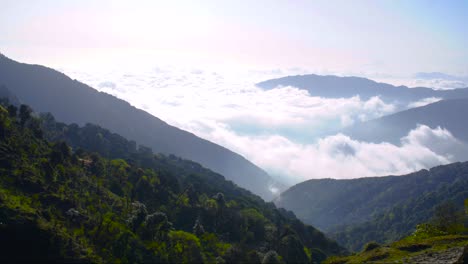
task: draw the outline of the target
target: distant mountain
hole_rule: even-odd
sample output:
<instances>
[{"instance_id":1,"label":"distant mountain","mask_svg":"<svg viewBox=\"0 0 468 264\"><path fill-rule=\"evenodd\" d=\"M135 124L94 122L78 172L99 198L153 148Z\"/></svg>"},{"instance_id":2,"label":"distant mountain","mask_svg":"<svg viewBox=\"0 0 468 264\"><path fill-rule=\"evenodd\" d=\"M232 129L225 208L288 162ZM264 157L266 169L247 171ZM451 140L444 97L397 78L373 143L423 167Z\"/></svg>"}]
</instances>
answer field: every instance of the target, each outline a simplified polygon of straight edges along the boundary
<instances>
[{"instance_id":1,"label":"distant mountain","mask_svg":"<svg viewBox=\"0 0 468 264\"><path fill-rule=\"evenodd\" d=\"M272 89L279 86L291 86L306 90L310 93L311 96L316 96L330 98L347 98L359 95L361 99L366 100L374 96L379 96L385 101L394 101L405 104L427 98L433 97L447 99L468 98L468 88L448 90L436 90L429 88L420 87L414 88L409 88L405 86L395 86L388 84L376 82L365 78L354 77L323 76L312 74L304 75L290 76L264 81L256 85L264 89Z\"/></svg>"},{"instance_id":2,"label":"distant mountain","mask_svg":"<svg viewBox=\"0 0 468 264\"><path fill-rule=\"evenodd\" d=\"M359 140L378 143L383 142L399 143L401 137L407 135L410 130L416 128L419 123L434 128L439 126L448 130L457 138L468 143L468 122L465 121L468 114L468 99L454 99L452 100L444 100L424 106L411 109L366 122L357 124L344 129L342 132L354 139Z\"/></svg>"},{"instance_id":3,"label":"distant mountain","mask_svg":"<svg viewBox=\"0 0 468 264\"><path fill-rule=\"evenodd\" d=\"M464 199L468 198L468 162L463 163L455 163L417 172L402 176L394 176L363 178L346 180L320 179L309 180L296 185L281 194L275 201L276 205L292 211L304 222L315 226L324 231L342 245L352 250L358 250L367 242L374 240L380 242L388 242L396 240L411 233L416 225L426 221L433 215L433 211L436 206L447 201L452 201L456 204L462 206Z\"/></svg>"},{"instance_id":4,"label":"distant mountain","mask_svg":"<svg viewBox=\"0 0 468 264\"><path fill-rule=\"evenodd\" d=\"M218 173L222 174L235 183L261 196L269 201L273 196L269 189L270 185L274 184L271 177L264 171L241 156L227 149L172 126L142 110L135 108L128 103L111 95L100 92L59 72L43 66L19 63L0 54L0 86L4 86L17 96L21 102L29 105L39 112L50 112L60 121L67 123L75 123L82 125L89 123L97 124L136 142L150 147L156 152L174 154L183 158L195 161Z\"/></svg>"}]
</instances>

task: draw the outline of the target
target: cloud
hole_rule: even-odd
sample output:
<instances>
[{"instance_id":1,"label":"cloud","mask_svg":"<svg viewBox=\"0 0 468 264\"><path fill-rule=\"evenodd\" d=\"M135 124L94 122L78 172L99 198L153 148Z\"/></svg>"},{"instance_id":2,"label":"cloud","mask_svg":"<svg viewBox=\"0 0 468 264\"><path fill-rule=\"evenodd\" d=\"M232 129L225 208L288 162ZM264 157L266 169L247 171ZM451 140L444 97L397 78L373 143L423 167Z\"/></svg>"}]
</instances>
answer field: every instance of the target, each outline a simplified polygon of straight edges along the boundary
<instances>
[{"instance_id":1,"label":"cloud","mask_svg":"<svg viewBox=\"0 0 468 264\"><path fill-rule=\"evenodd\" d=\"M200 134L194 128L199 120L211 121L228 126L233 131L240 134L256 135L261 134L269 135L276 134L286 137L294 141L314 141L318 136L335 131L359 121L364 121L382 116L396 111L396 107L392 104L384 102L377 96L364 101L358 96L347 98L330 99L310 96L309 92L293 87L282 87L265 91L253 85L260 80L264 80L276 74L287 74L291 71L296 72L301 69L292 68L288 70L256 71L251 70L226 72L221 69L206 69L200 70L191 68L183 69L171 67L157 66L148 71L113 71L96 73L91 76L80 72L68 71L67 73L87 83L101 91L109 93L128 101L135 106L143 109L173 125L189 130L196 134Z\"/></svg>"},{"instance_id":2,"label":"cloud","mask_svg":"<svg viewBox=\"0 0 468 264\"><path fill-rule=\"evenodd\" d=\"M424 125L420 125L403 137L399 146L388 143L377 144L353 140L349 137L341 134L325 137L312 144L299 144L278 135L253 137L240 136L227 129L219 127L210 131L205 136L242 154L274 175L281 175L287 183L294 184L311 178L332 178L343 179L374 176L397 175L409 173L418 170L452 162L464 157L468 154L468 146L453 137L449 131L441 128L432 129Z\"/></svg>"},{"instance_id":3,"label":"cloud","mask_svg":"<svg viewBox=\"0 0 468 264\"><path fill-rule=\"evenodd\" d=\"M428 97L430 98L425 98L418 101L412 102L409 105L408 103L408 108L412 108L424 106L429 104L437 102L441 100L442 100L442 98L432 97Z\"/></svg>"},{"instance_id":4,"label":"cloud","mask_svg":"<svg viewBox=\"0 0 468 264\"><path fill-rule=\"evenodd\" d=\"M102 82L98 84L98 87L101 88L109 88L114 89L116 88L116 84L112 82L106 81L108 82Z\"/></svg>"},{"instance_id":5,"label":"cloud","mask_svg":"<svg viewBox=\"0 0 468 264\"><path fill-rule=\"evenodd\" d=\"M460 88L464 88L468 87L468 81L453 80L439 79L414 79L410 84L411 86L416 87L428 87L440 90L448 90Z\"/></svg>"},{"instance_id":6,"label":"cloud","mask_svg":"<svg viewBox=\"0 0 468 264\"><path fill-rule=\"evenodd\" d=\"M126 70L88 73L65 71L72 77L87 83L101 91L115 95L173 125L228 148L244 156L267 171L272 175L279 176L290 184L312 178L349 178L407 173L440 164L448 163L464 157L465 145L454 138L449 131L439 128L432 129L425 126L417 127L401 140L401 144L395 145L388 143L376 144L357 141L344 135L335 132L358 121L364 121L383 116L399 110L395 104L383 101L380 97L373 97L368 100L363 100L358 96L334 99L314 97L304 90L293 87L280 87L266 91L254 86L259 81L273 77L277 74L286 75L299 69L264 71L198 68L180 68L159 65L147 71L136 71ZM427 98L409 105L413 107L433 102L440 98Z\"/></svg>"},{"instance_id":7,"label":"cloud","mask_svg":"<svg viewBox=\"0 0 468 264\"><path fill-rule=\"evenodd\" d=\"M420 72L411 76L401 77L403 76L398 77L394 76L386 77L376 77L376 81L377 80L399 86L400 85L404 85L410 87L425 87L432 88L438 90L447 90L460 88L464 88L468 87L468 76L457 76L444 73L440 72Z\"/></svg>"},{"instance_id":8,"label":"cloud","mask_svg":"<svg viewBox=\"0 0 468 264\"><path fill-rule=\"evenodd\" d=\"M455 80L460 80L463 78L461 77L460 77L444 73L440 72L421 72L414 74L414 78L417 79L424 79L429 80L436 79Z\"/></svg>"}]
</instances>

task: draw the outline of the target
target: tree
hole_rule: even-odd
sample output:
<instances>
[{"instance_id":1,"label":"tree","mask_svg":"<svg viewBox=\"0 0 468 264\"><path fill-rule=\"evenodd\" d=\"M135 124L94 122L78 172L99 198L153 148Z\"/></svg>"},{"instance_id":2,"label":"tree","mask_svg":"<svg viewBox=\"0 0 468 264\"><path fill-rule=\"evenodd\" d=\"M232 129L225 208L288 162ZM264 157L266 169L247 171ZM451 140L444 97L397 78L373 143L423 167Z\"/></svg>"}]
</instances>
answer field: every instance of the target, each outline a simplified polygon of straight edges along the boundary
<instances>
[{"instance_id":1,"label":"tree","mask_svg":"<svg viewBox=\"0 0 468 264\"><path fill-rule=\"evenodd\" d=\"M279 251L280 254L283 258L286 263L308 263L309 261L307 254L304 251L304 246L299 239L295 236L291 235L287 235L281 239Z\"/></svg>"},{"instance_id":2,"label":"tree","mask_svg":"<svg viewBox=\"0 0 468 264\"><path fill-rule=\"evenodd\" d=\"M216 201L219 207L220 208L224 208L226 204L225 197L224 199L224 194L222 193L217 193L214 197L214 198Z\"/></svg>"},{"instance_id":3,"label":"tree","mask_svg":"<svg viewBox=\"0 0 468 264\"><path fill-rule=\"evenodd\" d=\"M202 252L199 239L193 234L182 231L170 231L169 235L171 246L170 252L169 256L172 263L203 263L203 259Z\"/></svg>"},{"instance_id":4,"label":"tree","mask_svg":"<svg viewBox=\"0 0 468 264\"><path fill-rule=\"evenodd\" d=\"M439 230L450 233L455 233L461 231L463 228L464 220L464 216L462 211L457 208L453 202L445 202L438 205L435 209L434 215L432 220L434 224Z\"/></svg>"},{"instance_id":5,"label":"tree","mask_svg":"<svg viewBox=\"0 0 468 264\"><path fill-rule=\"evenodd\" d=\"M131 227L134 233L135 232L141 224L145 221L147 214L147 210L145 205L144 204L137 201L137 202L132 203L132 212L128 220L127 220Z\"/></svg>"},{"instance_id":6,"label":"tree","mask_svg":"<svg viewBox=\"0 0 468 264\"><path fill-rule=\"evenodd\" d=\"M228 263L242 263L243 261L243 254L242 250L239 246L235 245L232 245L226 252L224 256L223 257L227 264Z\"/></svg>"},{"instance_id":7,"label":"tree","mask_svg":"<svg viewBox=\"0 0 468 264\"><path fill-rule=\"evenodd\" d=\"M127 179L128 175L127 176L127 171L130 167L125 160L121 159L115 159L111 161L111 171L113 175L117 176L119 180L119 184L122 184L123 181Z\"/></svg>"},{"instance_id":8,"label":"tree","mask_svg":"<svg viewBox=\"0 0 468 264\"><path fill-rule=\"evenodd\" d=\"M282 262L279 257L276 251L270 250L264 256L262 262L262 264L281 264Z\"/></svg>"},{"instance_id":9,"label":"tree","mask_svg":"<svg viewBox=\"0 0 468 264\"><path fill-rule=\"evenodd\" d=\"M20 118L20 125L23 126L24 126L27 121L31 118L32 109L29 106L25 105L21 105L20 108L19 116Z\"/></svg>"},{"instance_id":10,"label":"tree","mask_svg":"<svg viewBox=\"0 0 468 264\"><path fill-rule=\"evenodd\" d=\"M71 157L71 150L69 146L64 142L58 142L60 143L56 143L53 147L53 150L51 154L51 160L53 164L58 164L63 162L69 158Z\"/></svg>"},{"instance_id":11,"label":"tree","mask_svg":"<svg viewBox=\"0 0 468 264\"><path fill-rule=\"evenodd\" d=\"M17 112L18 111L17 107L13 105L9 105L7 108L9 115L12 118L16 118Z\"/></svg>"},{"instance_id":12,"label":"tree","mask_svg":"<svg viewBox=\"0 0 468 264\"><path fill-rule=\"evenodd\" d=\"M91 161L90 168L91 173L92 173L97 176L101 176L104 174L105 170L105 164L102 158L96 153L92 153L90 156Z\"/></svg>"},{"instance_id":13,"label":"tree","mask_svg":"<svg viewBox=\"0 0 468 264\"><path fill-rule=\"evenodd\" d=\"M203 226L200 221L200 217L197 217L197 218L194 225L193 229L193 233L199 237L205 233L204 227Z\"/></svg>"},{"instance_id":14,"label":"tree","mask_svg":"<svg viewBox=\"0 0 468 264\"><path fill-rule=\"evenodd\" d=\"M158 239L163 241L167 240L167 234L171 229L173 224L169 222L166 214L162 212L155 212L155 213L147 215L145 221L144 226L145 224L145 230L149 235L151 240Z\"/></svg>"}]
</instances>

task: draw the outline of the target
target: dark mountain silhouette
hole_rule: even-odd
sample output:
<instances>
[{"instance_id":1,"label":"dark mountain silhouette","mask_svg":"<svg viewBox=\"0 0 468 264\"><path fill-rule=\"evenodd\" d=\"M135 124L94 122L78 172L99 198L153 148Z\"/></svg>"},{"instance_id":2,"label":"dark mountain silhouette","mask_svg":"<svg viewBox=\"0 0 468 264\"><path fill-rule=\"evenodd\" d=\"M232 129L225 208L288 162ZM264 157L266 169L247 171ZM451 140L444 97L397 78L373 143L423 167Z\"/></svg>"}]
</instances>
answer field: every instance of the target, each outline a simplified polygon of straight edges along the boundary
<instances>
[{"instance_id":1,"label":"dark mountain silhouette","mask_svg":"<svg viewBox=\"0 0 468 264\"><path fill-rule=\"evenodd\" d=\"M0 54L0 86L5 86L23 103L27 104L39 112L50 112L60 121L67 123L75 123L82 125L89 123L97 124L136 142L150 147L156 152L174 154L183 158L198 162L210 169L223 175L237 184L259 195L268 200L273 197L268 187L273 183L269 175L264 171L241 156L227 149L172 126L142 110L135 108L128 103L113 96L96 90L57 71L43 66L20 63L10 59Z\"/></svg>"},{"instance_id":2,"label":"dark mountain silhouette","mask_svg":"<svg viewBox=\"0 0 468 264\"><path fill-rule=\"evenodd\" d=\"M420 87L414 88L409 88L405 86L394 86L389 84L376 82L365 78L355 77L322 76L313 74L305 75L290 76L264 81L256 85L264 89L272 89L279 86L293 86L302 89L307 90L311 96L316 96L330 98L345 98L359 95L361 99L366 100L374 96L379 96L386 101L395 101L401 104L405 104L426 98L434 97L446 99L468 98L468 88L448 90L436 90L429 88Z\"/></svg>"},{"instance_id":3,"label":"dark mountain silhouette","mask_svg":"<svg viewBox=\"0 0 468 264\"><path fill-rule=\"evenodd\" d=\"M454 99L452 100L444 100L424 106L410 109L370 121L354 125L341 131L354 139L376 143L383 142L399 143L401 137L405 136L410 130L415 128L419 123L434 128L439 126L448 130L457 138L468 143L468 122L464 121L468 115L468 99Z\"/></svg>"},{"instance_id":4,"label":"dark mountain silhouette","mask_svg":"<svg viewBox=\"0 0 468 264\"><path fill-rule=\"evenodd\" d=\"M293 211L299 219L324 231L341 244L352 250L358 250L368 241L389 242L397 240L411 233L418 224L428 221L431 217L436 206L448 201L453 202L459 207L463 207L463 202L468 196L468 162L458 163L435 167L429 170L423 170L403 176L391 176L362 178L345 180L325 179L313 179L297 184L281 194L275 201L276 206Z\"/></svg>"}]
</instances>

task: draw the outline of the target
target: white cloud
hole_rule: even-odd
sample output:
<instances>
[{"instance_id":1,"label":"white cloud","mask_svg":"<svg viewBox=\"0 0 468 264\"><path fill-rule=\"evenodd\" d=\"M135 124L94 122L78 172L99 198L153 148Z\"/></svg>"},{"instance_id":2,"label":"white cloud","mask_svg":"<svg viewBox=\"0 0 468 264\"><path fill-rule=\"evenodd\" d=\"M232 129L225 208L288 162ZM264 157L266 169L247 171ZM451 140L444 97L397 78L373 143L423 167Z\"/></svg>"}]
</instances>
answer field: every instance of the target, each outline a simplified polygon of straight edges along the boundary
<instances>
[{"instance_id":1,"label":"white cloud","mask_svg":"<svg viewBox=\"0 0 468 264\"><path fill-rule=\"evenodd\" d=\"M378 77L374 80L391 84L397 86L403 85L409 87L423 87L432 88L438 90L448 90L460 88L464 88L468 87L468 79L461 80L443 79L439 78L433 79L423 79L411 77Z\"/></svg>"},{"instance_id":2,"label":"white cloud","mask_svg":"<svg viewBox=\"0 0 468 264\"><path fill-rule=\"evenodd\" d=\"M357 141L341 134L325 137L312 144L299 144L278 135L253 137L240 136L225 128L219 127L209 132L205 136L238 152L244 154L251 160L271 173L277 175L283 175L290 185L305 180L315 178L335 178L342 179L373 176L396 175L409 173L418 170L452 162L468 154L468 149L467 145L459 141L451 135L449 131L439 128L432 129L422 125L409 132L407 136L401 139L401 145L395 145L388 143L377 144Z\"/></svg>"},{"instance_id":3,"label":"white cloud","mask_svg":"<svg viewBox=\"0 0 468 264\"><path fill-rule=\"evenodd\" d=\"M408 104L408 108L412 108L424 106L429 104L437 102L441 100L442 100L442 98L432 97L428 97L430 98L425 98L415 102L410 102L412 103Z\"/></svg>"},{"instance_id":4,"label":"white cloud","mask_svg":"<svg viewBox=\"0 0 468 264\"><path fill-rule=\"evenodd\" d=\"M357 141L340 134L330 136L334 132L357 121L365 121L398 111L397 106L383 101L377 96L364 101L357 96L349 98L329 99L310 96L307 91L291 87L280 87L265 91L252 84L261 80L297 72L298 69L266 71L258 71L223 69L201 69L193 68L181 69L166 65L155 67L149 71L118 71L96 72L91 75L70 71L64 72L100 90L112 94L129 102L174 125L239 153L274 175L282 175L290 184L312 178L349 178L407 173L424 168L453 161L467 149L453 148L456 143L465 146L459 142L447 131L439 128L433 129L423 126L417 127L401 140L401 145L393 145L388 143L376 144ZM439 98L427 98L421 101L413 103L414 106L432 102Z\"/></svg>"},{"instance_id":5,"label":"white cloud","mask_svg":"<svg viewBox=\"0 0 468 264\"><path fill-rule=\"evenodd\" d=\"M193 128L200 120L211 121L226 125L236 132L246 134L277 134L289 137L294 135L302 140L313 141L316 135L338 130L357 121L364 121L391 113L396 110L394 105L383 102L379 97L374 97L367 100L362 100L357 96L351 98L327 99L316 97L311 97L308 92L294 87L282 87L266 91L256 87L253 83L281 74L296 73L298 69L267 71L253 71L249 70L237 71L230 69L228 71L190 68L180 69L169 66L159 66L150 71L120 71L97 72L92 75L69 71L65 71L74 77L87 83L101 91L109 93L128 101L132 104L149 112L171 124L198 134Z\"/></svg>"}]
</instances>

